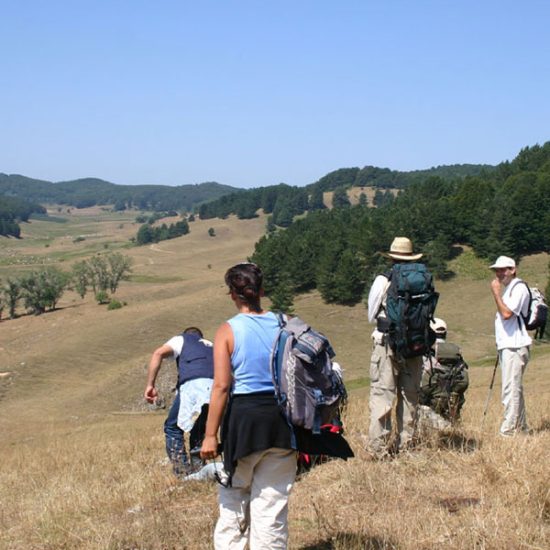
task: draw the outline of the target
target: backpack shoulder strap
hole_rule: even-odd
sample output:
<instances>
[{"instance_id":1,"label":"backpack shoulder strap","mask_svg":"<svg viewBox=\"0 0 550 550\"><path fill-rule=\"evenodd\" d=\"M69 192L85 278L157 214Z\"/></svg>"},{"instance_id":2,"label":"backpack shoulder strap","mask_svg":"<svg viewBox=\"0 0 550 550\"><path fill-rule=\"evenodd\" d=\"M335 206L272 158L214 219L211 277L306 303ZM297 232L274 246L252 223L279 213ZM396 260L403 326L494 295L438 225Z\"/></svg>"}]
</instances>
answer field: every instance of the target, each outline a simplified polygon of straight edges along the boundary
<instances>
[{"instance_id":1,"label":"backpack shoulder strap","mask_svg":"<svg viewBox=\"0 0 550 550\"><path fill-rule=\"evenodd\" d=\"M520 311L520 315L517 316L518 322L521 328L521 322L522 320L525 326L529 320L531 306L532 300L532 295L531 290L528 284L523 280L518 278L518 279L513 285L510 289L510 296L514 289L518 284L522 284L526 287L528 294L529 298L527 306L527 313L525 316L522 311L524 310Z\"/></svg>"},{"instance_id":2,"label":"backpack shoulder strap","mask_svg":"<svg viewBox=\"0 0 550 550\"><path fill-rule=\"evenodd\" d=\"M280 311L275 313L280 328L284 327L287 324L288 320L288 316L282 312L281 313Z\"/></svg>"}]
</instances>

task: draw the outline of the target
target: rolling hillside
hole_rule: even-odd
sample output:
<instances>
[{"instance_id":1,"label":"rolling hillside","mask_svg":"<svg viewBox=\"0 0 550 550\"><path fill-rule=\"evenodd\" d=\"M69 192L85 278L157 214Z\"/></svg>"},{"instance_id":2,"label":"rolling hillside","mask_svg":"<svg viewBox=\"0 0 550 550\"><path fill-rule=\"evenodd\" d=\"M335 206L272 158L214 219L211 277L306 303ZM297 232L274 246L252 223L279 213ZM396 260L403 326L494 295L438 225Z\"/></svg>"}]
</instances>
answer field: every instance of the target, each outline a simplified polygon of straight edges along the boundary
<instances>
[{"instance_id":1,"label":"rolling hillside","mask_svg":"<svg viewBox=\"0 0 550 550\"><path fill-rule=\"evenodd\" d=\"M248 257L265 227L265 216L243 221L233 217L192 222L189 235L145 247L125 248L136 227L129 214L89 208L62 215L66 223L35 221L23 225L24 240L0 239L0 276L46 262L67 269L71 262L103 249L121 250L135 260L132 281L123 283L115 296L128 304L115 312L95 304L90 295L83 300L71 292L65 295L55 312L0 321L0 428L3 444L0 450L0 547L8 549L211 548L210 536L216 516L215 485L179 483L161 463L164 456L162 428L165 412L144 410L141 399L150 352L187 325L199 325L211 338L219 324L235 312L222 281L227 267ZM493 318L494 308L488 286L490 271L466 249L453 260L454 279L438 284L441 298L437 313L449 323L449 339L460 344L471 369L463 424L452 438L428 442L413 453L390 463L367 463L363 449L368 420L368 378L371 330L363 304L351 307L323 304L317 292L298 295L294 311L330 337L351 391L345 429L357 456L349 462L333 462L315 469L297 484L291 500L291 548L309 549L320 548L496 548L545 547L550 540L547 451L550 440L550 350L547 343L534 346L526 378L526 399L534 434L522 440L504 442L495 437L500 417L498 376L484 432L480 433L480 421L494 360ZM547 280L548 254L525 257L519 269L531 283ZM162 370L173 373L174 365L167 361ZM87 235L84 241L74 242L74 235Z\"/></svg>"},{"instance_id":2,"label":"rolling hillside","mask_svg":"<svg viewBox=\"0 0 550 550\"><path fill-rule=\"evenodd\" d=\"M96 178L85 178L55 183L14 174L10 175L0 173L0 195L19 197L29 201L44 204L61 204L82 208L98 205L114 205L119 211L128 208L151 210L176 210L181 209L189 211L203 202L215 199L232 192L237 192L236 188L214 182L208 182L192 185L169 186L157 185L119 185Z\"/></svg>"}]
</instances>

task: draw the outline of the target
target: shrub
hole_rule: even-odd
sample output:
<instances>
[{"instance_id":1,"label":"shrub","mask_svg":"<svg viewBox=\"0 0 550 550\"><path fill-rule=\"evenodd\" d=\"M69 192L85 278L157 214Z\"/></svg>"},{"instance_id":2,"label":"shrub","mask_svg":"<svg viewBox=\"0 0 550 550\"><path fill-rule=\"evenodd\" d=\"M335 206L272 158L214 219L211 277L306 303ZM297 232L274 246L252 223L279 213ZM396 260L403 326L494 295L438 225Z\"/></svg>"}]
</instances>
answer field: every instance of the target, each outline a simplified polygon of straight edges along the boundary
<instances>
[{"instance_id":1,"label":"shrub","mask_svg":"<svg viewBox=\"0 0 550 550\"><path fill-rule=\"evenodd\" d=\"M119 309L123 307L123 304L119 301L115 299L112 299L109 303L107 307L108 310L112 310Z\"/></svg>"},{"instance_id":2,"label":"shrub","mask_svg":"<svg viewBox=\"0 0 550 550\"><path fill-rule=\"evenodd\" d=\"M47 308L54 310L57 304L68 284L70 275L62 271L55 267L51 266L38 271L33 271L24 276L18 281L24 301L25 307L35 314L38 315L45 312Z\"/></svg>"},{"instance_id":3,"label":"shrub","mask_svg":"<svg viewBox=\"0 0 550 550\"><path fill-rule=\"evenodd\" d=\"M109 303L110 299L110 298L107 292L103 290L101 290L96 293L95 298L98 304L104 304Z\"/></svg>"}]
</instances>

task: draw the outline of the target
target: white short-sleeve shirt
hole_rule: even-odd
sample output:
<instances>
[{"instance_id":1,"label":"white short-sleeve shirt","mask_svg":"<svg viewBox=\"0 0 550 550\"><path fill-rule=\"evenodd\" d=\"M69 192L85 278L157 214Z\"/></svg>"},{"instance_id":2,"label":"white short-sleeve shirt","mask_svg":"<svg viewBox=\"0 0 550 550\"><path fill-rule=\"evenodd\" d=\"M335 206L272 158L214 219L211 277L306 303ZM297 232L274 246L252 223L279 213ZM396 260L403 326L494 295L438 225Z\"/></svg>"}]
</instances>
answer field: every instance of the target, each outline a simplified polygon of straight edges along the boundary
<instances>
[{"instance_id":1,"label":"white short-sleeve shirt","mask_svg":"<svg viewBox=\"0 0 550 550\"><path fill-rule=\"evenodd\" d=\"M504 290L502 297L504 304L515 314L508 319L504 319L501 314L497 311L495 318L495 334L497 349L499 350L507 348L517 349L531 344L532 340L527 331L521 315L527 316L529 305L529 293L526 285L520 282L520 279L514 278Z\"/></svg>"},{"instance_id":2,"label":"white short-sleeve shirt","mask_svg":"<svg viewBox=\"0 0 550 550\"><path fill-rule=\"evenodd\" d=\"M172 348L173 352L174 359L177 359L181 353L183 349L184 343L184 337L180 334L169 339L165 344ZM212 342L203 338L199 340L207 346L213 346Z\"/></svg>"},{"instance_id":3,"label":"white short-sleeve shirt","mask_svg":"<svg viewBox=\"0 0 550 550\"><path fill-rule=\"evenodd\" d=\"M182 351L184 343L184 340L182 335L171 337L165 344L172 348L173 352L174 359L178 358Z\"/></svg>"}]
</instances>

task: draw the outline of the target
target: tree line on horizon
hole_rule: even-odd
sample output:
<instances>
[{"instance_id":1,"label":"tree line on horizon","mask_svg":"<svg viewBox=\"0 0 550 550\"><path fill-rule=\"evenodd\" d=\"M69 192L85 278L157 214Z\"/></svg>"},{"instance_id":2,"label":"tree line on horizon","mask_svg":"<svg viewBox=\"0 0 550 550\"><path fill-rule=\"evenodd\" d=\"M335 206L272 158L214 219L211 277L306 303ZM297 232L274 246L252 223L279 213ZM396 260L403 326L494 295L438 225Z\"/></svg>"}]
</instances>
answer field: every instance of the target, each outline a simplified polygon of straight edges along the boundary
<instances>
[{"instance_id":1,"label":"tree line on horizon","mask_svg":"<svg viewBox=\"0 0 550 550\"><path fill-rule=\"evenodd\" d=\"M256 217L259 209L270 216L269 223L270 227L289 227L293 221L294 217L305 213L324 209L323 192L333 191L337 201L345 200L346 190L352 187L376 187L375 205L378 206L392 195L390 189L404 189L427 178L436 176L446 179L461 179L470 176L493 172L495 168L489 165L462 164L436 167L426 170L404 172L370 166L338 169L325 175L317 181L304 187L289 186L283 183L276 185L239 191L225 195L216 200L204 203L197 209L202 220L217 217L223 219L233 213L240 219L250 219Z\"/></svg>"},{"instance_id":2,"label":"tree line on horizon","mask_svg":"<svg viewBox=\"0 0 550 550\"><path fill-rule=\"evenodd\" d=\"M113 210L120 211L131 209L158 212L175 209L181 212L199 212L202 219L217 217L222 218L235 213L241 220L255 217L259 208L271 215L270 225L288 228L294 217L305 212L324 208L322 192L327 191L342 191L351 186L371 185L377 188L377 200L382 201L384 189L403 188L428 175L439 175L443 177L463 177L494 169L491 165L464 165L440 166L426 170L403 172L369 166L362 168L342 168L329 173L315 182L304 187L299 187L282 184L246 190L211 182L173 187L160 185L117 185L94 177L55 183L16 175L0 174L0 235L19 237L21 232L19 223L28 221L27 208L32 213L46 214L46 210L38 203L68 205L79 209L99 205L112 205ZM16 206L15 201L21 204Z\"/></svg>"},{"instance_id":3,"label":"tree line on horizon","mask_svg":"<svg viewBox=\"0 0 550 550\"><path fill-rule=\"evenodd\" d=\"M295 294L317 288L325 301L340 304L356 304L362 300L376 274L387 269L387 260L378 253L387 250L396 234L411 237L416 249L424 253L424 259L436 277L443 278L452 276L448 269L448 262L456 252L455 244L469 245L479 257L493 259L502 253L520 259L523 255L550 251L550 141L543 145L523 148L513 161L501 163L495 170L460 179L446 180L440 177L432 177L409 186L377 208L347 205L309 212L306 216L295 221L285 229L269 232L257 243L251 259L264 269L266 293L277 308L288 309Z\"/></svg>"},{"instance_id":4,"label":"tree line on horizon","mask_svg":"<svg viewBox=\"0 0 550 550\"><path fill-rule=\"evenodd\" d=\"M86 178L56 183L26 177L19 175L9 175L0 173L0 196L11 196L42 204L57 204L83 208L99 205L114 205L114 210L121 211L129 209L157 211L174 210L191 211L202 202L215 199L225 194L235 191L235 187L214 182L206 182L198 184L176 186L158 185L120 185L95 178Z\"/></svg>"}]
</instances>

